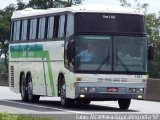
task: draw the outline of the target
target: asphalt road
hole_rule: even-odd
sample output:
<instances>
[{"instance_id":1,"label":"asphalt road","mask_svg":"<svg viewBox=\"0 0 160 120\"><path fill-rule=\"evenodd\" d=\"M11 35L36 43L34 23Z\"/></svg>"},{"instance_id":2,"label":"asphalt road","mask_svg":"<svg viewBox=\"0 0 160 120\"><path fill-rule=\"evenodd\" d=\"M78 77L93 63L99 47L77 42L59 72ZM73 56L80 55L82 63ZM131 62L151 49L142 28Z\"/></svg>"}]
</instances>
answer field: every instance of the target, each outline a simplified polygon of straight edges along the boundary
<instances>
[{"instance_id":1,"label":"asphalt road","mask_svg":"<svg viewBox=\"0 0 160 120\"><path fill-rule=\"evenodd\" d=\"M20 94L16 94L10 91L8 87L0 87L0 112L6 112L14 114L33 114L39 116L45 116L53 118L53 115L55 119L55 114L58 115L63 115L63 118L67 120L68 119L72 120L71 119L70 117L74 114L75 119L87 119L86 116L80 116L78 115L87 114L117 114L130 114L128 115L135 114L152 114L153 117L157 118L157 120L160 119L160 109L160 102L147 101L141 100L132 100L131 103L130 108L127 110L120 110L117 102L115 101L109 101L91 102L91 104L89 105L75 105L74 107L70 108L65 108L61 107L60 103L60 99L56 97L51 98L47 97L41 97L40 102L38 103L25 103L21 101L21 99ZM56 120L60 120L58 119L56 118Z\"/></svg>"}]
</instances>

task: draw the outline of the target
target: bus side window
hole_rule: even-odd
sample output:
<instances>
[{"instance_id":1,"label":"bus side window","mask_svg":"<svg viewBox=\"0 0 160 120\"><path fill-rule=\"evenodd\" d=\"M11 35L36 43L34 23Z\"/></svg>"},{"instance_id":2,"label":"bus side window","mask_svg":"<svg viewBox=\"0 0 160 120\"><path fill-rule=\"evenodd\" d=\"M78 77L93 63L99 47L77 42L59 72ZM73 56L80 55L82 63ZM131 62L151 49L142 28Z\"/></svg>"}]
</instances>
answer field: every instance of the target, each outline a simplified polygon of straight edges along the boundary
<instances>
[{"instance_id":1,"label":"bus side window","mask_svg":"<svg viewBox=\"0 0 160 120\"><path fill-rule=\"evenodd\" d=\"M13 37L14 27L14 22L11 22L10 33L10 41L13 41Z\"/></svg>"},{"instance_id":2,"label":"bus side window","mask_svg":"<svg viewBox=\"0 0 160 120\"><path fill-rule=\"evenodd\" d=\"M67 18L67 22L66 33L66 37L67 37L71 36L74 32L74 18L72 14L68 14Z\"/></svg>"},{"instance_id":3,"label":"bus side window","mask_svg":"<svg viewBox=\"0 0 160 120\"><path fill-rule=\"evenodd\" d=\"M31 19L30 24L30 30L29 39L31 40L35 40L36 39L36 35L37 23L37 19Z\"/></svg>"},{"instance_id":4,"label":"bus side window","mask_svg":"<svg viewBox=\"0 0 160 120\"><path fill-rule=\"evenodd\" d=\"M45 20L47 19L43 18L40 18L39 21L39 28L38 35L38 39L44 39L45 35Z\"/></svg>"},{"instance_id":5,"label":"bus side window","mask_svg":"<svg viewBox=\"0 0 160 120\"><path fill-rule=\"evenodd\" d=\"M58 32L58 38L61 38L65 36L65 15L61 15L60 17L59 15L59 19Z\"/></svg>"},{"instance_id":6,"label":"bus side window","mask_svg":"<svg viewBox=\"0 0 160 120\"><path fill-rule=\"evenodd\" d=\"M27 27L28 21L27 20L23 20L22 23L21 38L21 40L26 40L27 38Z\"/></svg>"},{"instance_id":7,"label":"bus side window","mask_svg":"<svg viewBox=\"0 0 160 120\"><path fill-rule=\"evenodd\" d=\"M54 34L53 31L54 33L54 16L50 17L48 19L48 31L47 29L48 33L47 31L47 37L48 39L52 39Z\"/></svg>"},{"instance_id":8,"label":"bus side window","mask_svg":"<svg viewBox=\"0 0 160 120\"><path fill-rule=\"evenodd\" d=\"M74 59L75 53L75 49L73 40L68 40L70 41L65 42L65 63L68 68L73 69L74 65Z\"/></svg>"},{"instance_id":9,"label":"bus side window","mask_svg":"<svg viewBox=\"0 0 160 120\"><path fill-rule=\"evenodd\" d=\"M53 38L57 38L58 36L59 23L59 16L57 15L58 16L54 16L54 25L53 34Z\"/></svg>"},{"instance_id":10,"label":"bus side window","mask_svg":"<svg viewBox=\"0 0 160 120\"><path fill-rule=\"evenodd\" d=\"M20 36L20 21L15 21L14 24L13 39L15 41L19 40Z\"/></svg>"}]
</instances>

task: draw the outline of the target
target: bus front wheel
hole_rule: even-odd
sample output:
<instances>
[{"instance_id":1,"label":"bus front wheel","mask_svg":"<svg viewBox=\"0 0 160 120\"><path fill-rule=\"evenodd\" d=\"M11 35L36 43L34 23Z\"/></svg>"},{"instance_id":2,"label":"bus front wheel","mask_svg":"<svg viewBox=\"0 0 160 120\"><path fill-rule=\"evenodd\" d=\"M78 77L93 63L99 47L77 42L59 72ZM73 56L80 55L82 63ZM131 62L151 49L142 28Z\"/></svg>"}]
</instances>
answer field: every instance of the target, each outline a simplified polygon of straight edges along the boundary
<instances>
[{"instance_id":1,"label":"bus front wheel","mask_svg":"<svg viewBox=\"0 0 160 120\"><path fill-rule=\"evenodd\" d=\"M66 87L65 80L63 77L60 84L60 93L61 101L61 105L65 107L72 107L72 105L76 102L72 99L66 98Z\"/></svg>"},{"instance_id":2,"label":"bus front wheel","mask_svg":"<svg viewBox=\"0 0 160 120\"><path fill-rule=\"evenodd\" d=\"M131 99L119 99L118 102L120 109L125 110L127 110L129 108L131 101Z\"/></svg>"},{"instance_id":3,"label":"bus front wheel","mask_svg":"<svg viewBox=\"0 0 160 120\"><path fill-rule=\"evenodd\" d=\"M20 89L22 101L27 102L28 102L28 95L27 82L25 78L25 77L24 73L21 78L20 85Z\"/></svg>"},{"instance_id":4,"label":"bus front wheel","mask_svg":"<svg viewBox=\"0 0 160 120\"><path fill-rule=\"evenodd\" d=\"M31 102L35 103L39 101L40 96L38 95L34 95L33 92L33 87L32 78L30 74L28 77L28 96L29 102Z\"/></svg>"}]
</instances>

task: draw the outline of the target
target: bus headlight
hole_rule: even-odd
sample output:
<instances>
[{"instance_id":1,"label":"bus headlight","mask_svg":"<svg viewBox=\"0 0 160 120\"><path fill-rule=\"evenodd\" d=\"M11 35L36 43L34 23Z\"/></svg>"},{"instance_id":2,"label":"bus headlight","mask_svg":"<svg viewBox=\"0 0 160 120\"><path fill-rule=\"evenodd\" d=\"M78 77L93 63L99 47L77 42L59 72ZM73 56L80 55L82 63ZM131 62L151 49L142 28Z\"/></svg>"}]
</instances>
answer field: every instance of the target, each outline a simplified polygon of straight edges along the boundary
<instances>
[{"instance_id":1,"label":"bus headlight","mask_svg":"<svg viewBox=\"0 0 160 120\"><path fill-rule=\"evenodd\" d=\"M80 95L80 98L84 98L86 96L84 95Z\"/></svg>"},{"instance_id":2,"label":"bus headlight","mask_svg":"<svg viewBox=\"0 0 160 120\"><path fill-rule=\"evenodd\" d=\"M88 89L87 87L81 87L80 90L81 93L87 93Z\"/></svg>"},{"instance_id":3,"label":"bus headlight","mask_svg":"<svg viewBox=\"0 0 160 120\"><path fill-rule=\"evenodd\" d=\"M144 93L144 89L142 88L137 88L136 91L136 93Z\"/></svg>"},{"instance_id":4,"label":"bus headlight","mask_svg":"<svg viewBox=\"0 0 160 120\"><path fill-rule=\"evenodd\" d=\"M129 93L136 93L136 89L134 88L130 88L129 91Z\"/></svg>"},{"instance_id":5,"label":"bus headlight","mask_svg":"<svg viewBox=\"0 0 160 120\"><path fill-rule=\"evenodd\" d=\"M144 89L142 88L129 88L129 93L144 93Z\"/></svg>"},{"instance_id":6,"label":"bus headlight","mask_svg":"<svg viewBox=\"0 0 160 120\"><path fill-rule=\"evenodd\" d=\"M88 92L92 92L90 93L96 92L96 88L94 87L89 87L88 90Z\"/></svg>"}]
</instances>

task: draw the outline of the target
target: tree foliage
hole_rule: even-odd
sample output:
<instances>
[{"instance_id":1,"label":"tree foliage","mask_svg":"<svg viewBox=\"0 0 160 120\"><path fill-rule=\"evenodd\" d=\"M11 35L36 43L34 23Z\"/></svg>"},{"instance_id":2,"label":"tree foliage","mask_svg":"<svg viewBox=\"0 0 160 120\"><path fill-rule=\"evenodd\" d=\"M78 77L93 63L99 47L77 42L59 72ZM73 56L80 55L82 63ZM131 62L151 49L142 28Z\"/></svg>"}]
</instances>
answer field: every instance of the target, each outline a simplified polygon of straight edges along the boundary
<instances>
[{"instance_id":1,"label":"tree foliage","mask_svg":"<svg viewBox=\"0 0 160 120\"><path fill-rule=\"evenodd\" d=\"M17 0L17 10L21 10L25 8L26 6L24 2L22 1L24 0Z\"/></svg>"},{"instance_id":2,"label":"tree foliage","mask_svg":"<svg viewBox=\"0 0 160 120\"><path fill-rule=\"evenodd\" d=\"M149 4L145 3L142 4L137 0L133 0L132 3L129 3L132 1L126 0L119 0L120 4L120 6L127 7L131 7L135 9L139 12L143 12L144 14L147 13L148 8ZM133 2L134 1L134 4Z\"/></svg>"},{"instance_id":3,"label":"tree foliage","mask_svg":"<svg viewBox=\"0 0 160 120\"><path fill-rule=\"evenodd\" d=\"M4 60L6 72L8 71L8 45L9 45L8 43L10 32L9 33L10 29L10 20L12 13L14 10L12 5L11 5L7 7L3 10L0 10L0 56L1 58L2 54L6 57L4 57L5 61Z\"/></svg>"},{"instance_id":4,"label":"tree foliage","mask_svg":"<svg viewBox=\"0 0 160 120\"><path fill-rule=\"evenodd\" d=\"M64 7L69 7L73 5L79 4L83 1L81 0L31 0L27 6L30 7L38 9L45 9L49 8Z\"/></svg>"},{"instance_id":5,"label":"tree foliage","mask_svg":"<svg viewBox=\"0 0 160 120\"><path fill-rule=\"evenodd\" d=\"M149 73L151 77L156 78L160 78L160 18L159 14L158 16L155 14L147 14L146 16L145 14L146 26L147 34L148 42L149 44L154 46L155 51L154 52L154 60L152 60L149 64Z\"/></svg>"},{"instance_id":6,"label":"tree foliage","mask_svg":"<svg viewBox=\"0 0 160 120\"><path fill-rule=\"evenodd\" d=\"M120 1L120 5L124 7L127 6L131 6L131 4L126 0L118 0Z\"/></svg>"},{"instance_id":7,"label":"tree foliage","mask_svg":"<svg viewBox=\"0 0 160 120\"><path fill-rule=\"evenodd\" d=\"M5 68L0 68L4 70L3 71L5 70L5 72L8 72L8 50L10 35L10 26L11 16L14 11L19 10L25 8L25 4L20 0L18 0L17 3L17 5L11 4L2 10L0 10L0 58L3 54L4 56L4 64ZM1 62L1 66L3 66L2 64ZM0 73L2 71L1 69Z\"/></svg>"}]
</instances>

